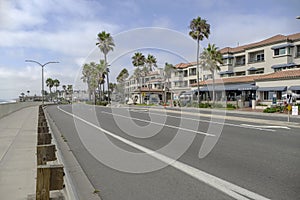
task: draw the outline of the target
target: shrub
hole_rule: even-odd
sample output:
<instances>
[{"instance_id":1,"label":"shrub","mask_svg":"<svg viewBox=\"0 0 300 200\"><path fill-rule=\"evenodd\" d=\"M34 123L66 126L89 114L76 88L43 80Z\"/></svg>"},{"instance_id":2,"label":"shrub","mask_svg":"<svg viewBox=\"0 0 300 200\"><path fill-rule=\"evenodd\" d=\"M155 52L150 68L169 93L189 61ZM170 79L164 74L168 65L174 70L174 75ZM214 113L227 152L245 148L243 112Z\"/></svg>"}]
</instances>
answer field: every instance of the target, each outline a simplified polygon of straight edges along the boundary
<instances>
[{"instance_id":1,"label":"shrub","mask_svg":"<svg viewBox=\"0 0 300 200\"><path fill-rule=\"evenodd\" d=\"M232 104L228 104L227 103L226 108L231 109L236 109L236 106Z\"/></svg>"},{"instance_id":2,"label":"shrub","mask_svg":"<svg viewBox=\"0 0 300 200\"><path fill-rule=\"evenodd\" d=\"M224 106L223 105L219 103L216 103L212 105L212 107L217 108L223 108Z\"/></svg>"},{"instance_id":3,"label":"shrub","mask_svg":"<svg viewBox=\"0 0 300 200\"><path fill-rule=\"evenodd\" d=\"M98 104L96 105L105 106L109 103L106 101L101 101L96 103Z\"/></svg>"},{"instance_id":4,"label":"shrub","mask_svg":"<svg viewBox=\"0 0 300 200\"><path fill-rule=\"evenodd\" d=\"M211 108L211 105L208 103L200 103L199 108Z\"/></svg>"},{"instance_id":5,"label":"shrub","mask_svg":"<svg viewBox=\"0 0 300 200\"><path fill-rule=\"evenodd\" d=\"M271 107L273 108L267 108L262 111L265 113L273 113L277 112L277 108L275 107Z\"/></svg>"}]
</instances>

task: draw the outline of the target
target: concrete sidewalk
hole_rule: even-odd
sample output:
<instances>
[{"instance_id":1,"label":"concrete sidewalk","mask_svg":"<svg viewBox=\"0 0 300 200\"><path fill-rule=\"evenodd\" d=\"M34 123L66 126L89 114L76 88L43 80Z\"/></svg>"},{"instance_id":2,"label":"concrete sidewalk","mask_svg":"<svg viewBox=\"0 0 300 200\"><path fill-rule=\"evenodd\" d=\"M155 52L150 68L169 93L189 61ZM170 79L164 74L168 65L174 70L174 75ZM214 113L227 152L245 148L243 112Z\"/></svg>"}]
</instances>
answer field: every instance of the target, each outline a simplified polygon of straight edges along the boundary
<instances>
[{"instance_id":1,"label":"concrete sidewalk","mask_svg":"<svg viewBox=\"0 0 300 200\"><path fill-rule=\"evenodd\" d=\"M35 193L36 171L36 165L37 167L36 158L37 132L38 112L38 106L35 106L22 109L7 116L0 119L0 199L21 200L27 199L27 195Z\"/></svg>"}]
</instances>

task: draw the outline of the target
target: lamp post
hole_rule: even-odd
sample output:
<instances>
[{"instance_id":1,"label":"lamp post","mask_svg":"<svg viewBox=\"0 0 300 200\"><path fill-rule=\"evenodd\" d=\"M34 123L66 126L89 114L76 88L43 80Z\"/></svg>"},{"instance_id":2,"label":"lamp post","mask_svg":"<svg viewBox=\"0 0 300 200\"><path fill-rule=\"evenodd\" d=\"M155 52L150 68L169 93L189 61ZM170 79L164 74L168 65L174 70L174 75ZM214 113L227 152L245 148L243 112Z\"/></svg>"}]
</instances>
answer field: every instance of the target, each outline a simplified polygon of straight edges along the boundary
<instances>
[{"instance_id":1,"label":"lamp post","mask_svg":"<svg viewBox=\"0 0 300 200\"><path fill-rule=\"evenodd\" d=\"M41 66L42 68L42 104L44 107L44 66L48 65L46 64L54 63L58 63L60 62L52 61L48 62L44 64L42 64L34 60L25 60L25 62L32 62L37 64Z\"/></svg>"},{"instance_id":2,"label":"lamp post","mask_svg":"<svg viewBox=\"0 0 300 200\"><path fill-rule=\"evenodd\" d=\"M109 66L110 66L112 65L107 65L106 69L107 75L107 81L108 89L107 87L108 99L108 104L110 104L110 92L109 79L109 75L110 69L109 71Z\"/></svg>"}]
</instances>

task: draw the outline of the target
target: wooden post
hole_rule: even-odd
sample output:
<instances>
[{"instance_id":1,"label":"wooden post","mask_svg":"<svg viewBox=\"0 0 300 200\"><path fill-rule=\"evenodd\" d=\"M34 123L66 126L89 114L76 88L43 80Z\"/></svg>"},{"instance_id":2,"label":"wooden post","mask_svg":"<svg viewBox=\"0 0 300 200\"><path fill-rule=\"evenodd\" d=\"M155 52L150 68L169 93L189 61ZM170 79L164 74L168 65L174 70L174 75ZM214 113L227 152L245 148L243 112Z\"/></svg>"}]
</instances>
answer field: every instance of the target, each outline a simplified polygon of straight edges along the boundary
<instances>
[{"instance_id":1,"label":"wooden post","mask_svg":"<svg viewBox=\"0 0 300 200\"><path fill-rule=\"evenodd\" d=\"M39 121L38 123L38 127L43 126L47 126L47 121L46 120L44 121Z\"/></svg>"},{"instance_id":2,"label":"wooden post","mask_svg":"<svg viewBox=\"0 0 300 200\"><path fill-rule=\"evenodd\" d=\"M49 127L47 126L38 126L38 133L48 133L49 131Z\"/></svg>"},{"instance_id":3,"label":"wooden post","mask_svg":"<svg viewBox=\"0 0 300 200\"><path fill-rule=\"evenodd\" d=\"M36 191L36 200L49 200L50 198L50 174L51 172L49 167L38 166L37 169L37 174Z\"/></svg>"},{"instance_id":4,"label":"wooden post","mask_svg":"<svg viewBox=\"0 0 300 200\"><path fill-rule=\"evenodd\" d=\"M36 192L36 200L49 200L50 198L50 191L53 190L60 190L64 188L64 182L63 178L64 174L63 169L63 165L45 165L43 166L38 166L37 169L37 173Z\"/></svg>"},{"instance_id":5,"label":"wooden post","mask_svg":"<svg viewBox=\"0 0 300 200\"><path fill-rule=\"evenodd\" d=\"M40 145L51 144L52 136L50 133L38 133L37 145Z\"/></svg>"},{"instance_id":6,"label":"wooden post","mask_svg":"<svg viewBox=\"0 0 300 200\"><path fill-rule=\"evenodd\" d=\"M46 145L37 145L37 165L46 165L47 161L53 161L57 159L55 153L56 149L54 144L50 144Z\"/></svg>"}]
</instances>

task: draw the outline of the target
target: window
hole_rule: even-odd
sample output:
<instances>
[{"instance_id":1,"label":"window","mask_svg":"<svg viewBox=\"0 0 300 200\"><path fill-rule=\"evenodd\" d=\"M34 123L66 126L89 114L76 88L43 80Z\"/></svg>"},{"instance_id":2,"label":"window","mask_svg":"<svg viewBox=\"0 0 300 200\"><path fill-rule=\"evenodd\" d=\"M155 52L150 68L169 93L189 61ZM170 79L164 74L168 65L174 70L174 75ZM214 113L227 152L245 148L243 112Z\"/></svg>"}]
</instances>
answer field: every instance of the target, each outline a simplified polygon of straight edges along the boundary
<instances>
[{"instance_id":1,"label":"window","mask_svg":"<svg viewBox=\"0 0 300 200\"><path fill-rule=\"evenodd\" d=\"M268 91L264 91L263 94L263 99L265 100L269 100L269 92Z\"/></svg>"},{"instance_id":2,"label":"window","mask_svg":"<svg viewBox=\"0 0 300 200\"><path fill-rule=\"evenodd\" d=\"M183 72L183 76L186 77L188 76L188 70L184 70Z\"/></svg>"},{"instance_id":3,"label":"window","mask_svg":"<svg viewBox=\"0 0 300 200\"><path fill-rule=\"evenodd\" d=\"M183 84L184 87L187 87L188 85L188 81L184 81Z\"/></svg>"},{"instance_id":4,"label":"window","mask_svg":"<svg viewBox=\"0 0 300 200\"><path fill-rule=\"evenodd\" d=\"M193 80L189 80L189 84L193 84L197 82L196 79L191 79Z\"/></svg>"},{"instance_id":5,"label":"window","mask_svg":"<svg viewBox=\"0 0 300 200\"><path fill-rule=\"evenodd\" d=\"M193 68L189 69L189 75L191 76L196 75L196 68Z\"/></svg>"},{"instance_id":6,"label":"window","mask_svg":"<svg viewBox=\"0 0 300 200\"><path fill-rule=\"evenodd\" d=\"M264 68L258 68L256 72L254 73L257 74L263 74L264 72Z\"/></svg>"},{"instance_id":7,"label":"window","mask_svg":"<svg viewBox=\"0 0 300 200\"><path fill-rule=\"evenodd\" d=\"M264 51L262 50L263 51L254 52L249 54L249 63L261 62L264 61Z\"/></svg>"},{"instance_id":8,"label":"window","mask_svg":"<svg viewBox=\"0 0 300 200\"><path fill-rule=\"evenodd\" d=\"M262 61L264 61L264 54L263 53L261 54L257 54L256 56L256 60L257 62Z\"/></svg>"},{"instance_id":9,"label":"window","mask_svg":"<svg viewBox=\"0 0 300 200\"><path fill-rule=\"evenodd\" d=\"M238 76L242 76L246 75L246 72L244 71L240 71L242 72L236 72L235 75Z\"/></svg>"},{"instance_id":10,"label":"window","mask_svg":"<svg viewBox=\"0 0 300 200\"><path fill-rule=\"evenodd\" d=\"M236 66L241 66L245 65L245 56L238 56L240 57L236 57L235 67Z\"/></svg>"},{"instance_id":11,"label":"window","mask_svg":"<svg viewBox=\"0 0 300 200\"><path fill-rule=\"evenodd\" d=\"M297 45L296 48L296 57L300 57L300 45Z\"/></svg>"},{"instance_id":12,"label":"window","mask_svg":"<svg viewBox=\"0 0 300 200\"><path fill-rule=\"evenodd\" d=\"M285 55L286 53L286 48L280 48L278 49L274 49L274 56Z\"/></svg>"}]
</instances>

